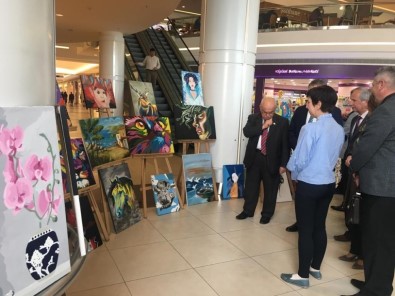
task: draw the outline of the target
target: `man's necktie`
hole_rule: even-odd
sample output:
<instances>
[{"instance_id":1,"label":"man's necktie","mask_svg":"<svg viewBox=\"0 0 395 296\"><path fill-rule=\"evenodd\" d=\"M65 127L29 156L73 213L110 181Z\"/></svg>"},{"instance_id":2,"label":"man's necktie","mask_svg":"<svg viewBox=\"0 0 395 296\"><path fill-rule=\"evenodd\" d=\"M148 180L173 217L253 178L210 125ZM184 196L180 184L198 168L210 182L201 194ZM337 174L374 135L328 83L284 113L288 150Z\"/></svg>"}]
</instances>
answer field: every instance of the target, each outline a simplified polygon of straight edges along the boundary
<instances>
[{"instance_id":1,"label":"man's necktie","mask_svg":"<svg viewBox=\"0 0 395 296\"><path fill-rule=\"evenodd\" d=\"M262 131L261 140L261 153L264 155L266 155L266 143L268 135L268 130L267 128Z\"/></svg>"},{"instance_id":2,"label":"man's necktie","mask_svg":"<svg viewBox=\"0 0 395 296\"><path fill-rule=\"evenodd\" d=\"M313 122L314 118L313 116L310 116L308 123L309 123Z\"/></svg>"},{"instance_id":3,"label":"man's necktie","mask_svg":"<svg viewBox=\"0 0 395 296\"><path fill-rule=\"evenodd\" d=\"M358 118L356 119L353 131L353 135L354 135L358 132L360 123L361 123L362 119L362 117L358 115L356 117Z\"/></svg>"}]
</instances>

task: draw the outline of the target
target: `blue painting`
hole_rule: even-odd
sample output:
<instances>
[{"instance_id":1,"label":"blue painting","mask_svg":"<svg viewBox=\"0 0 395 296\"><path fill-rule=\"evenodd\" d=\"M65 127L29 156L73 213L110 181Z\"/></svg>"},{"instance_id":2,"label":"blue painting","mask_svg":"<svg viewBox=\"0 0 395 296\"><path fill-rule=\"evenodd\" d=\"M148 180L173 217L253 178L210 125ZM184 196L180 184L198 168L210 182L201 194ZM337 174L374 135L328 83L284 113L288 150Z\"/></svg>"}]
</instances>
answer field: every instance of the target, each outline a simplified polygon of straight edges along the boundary
<instances>
[{"instance_id":1,"label":"blue painting","mask_svg":"<svg viewBox=\"0 0 395 296\"><path fill-rule=\"evenodd\" d=\"M154 197L157 215L161 215L167 214L179 211L180 209L179 201L173 174L159 174L157 175L151 175L151 180Z\"/></svg>"},{"instance_id":2,"label":"blue painting","mask_svg":"<svg viewBox=\"0 0 395 296\"><path fill-rule=\"evenodd\" d=\"M223 165L223 182L222 199L235 199L243 197L244 191L244 165L240 164L234 165Z\"/></svg>"},{"instance_id":3,"label":"blue painting","mask_svg":"<svg viewBox=\"0 0 395 296\"><path fill-rule=\"evenodd\" d=\"M214 193L213 182L212 167L211 154L207 153L198 154L184 155L182 156L184 176L186 192L186 198L188 206L197 204L206 203L214 200Z\"/></svg>"},{"instance_id":4,"label":"blue painting","mask_svg":"<svg viewBox=\"0 0 395 296\"><path fill-rule=\"evenodd\" d=\"M197 105L204 106L203 95L203 93L201 81L200 74L198 73L183 71L181 71L181 75L183 91L183 104L186 105Z\"/></svg>"}]
</instances>

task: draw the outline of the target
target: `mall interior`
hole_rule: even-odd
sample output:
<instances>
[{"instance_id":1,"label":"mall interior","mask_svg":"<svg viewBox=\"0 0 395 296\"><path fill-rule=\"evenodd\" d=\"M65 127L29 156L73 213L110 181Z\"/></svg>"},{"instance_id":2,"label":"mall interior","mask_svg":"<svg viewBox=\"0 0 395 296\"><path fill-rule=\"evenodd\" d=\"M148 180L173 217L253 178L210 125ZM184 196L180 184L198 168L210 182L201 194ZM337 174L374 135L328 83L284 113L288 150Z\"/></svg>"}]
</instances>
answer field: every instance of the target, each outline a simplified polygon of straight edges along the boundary
<instances>
[{"instance_id":1,"label":"mall interior","mask_svg":"<svg viewBox=\"0 0 395 296\"><path fill-rule=\"evenodd\" d=\"M120 0L113 3L100 0L15 0L2 1L0 35L5 42L0 45L1 89L0 101L2 107L30 106L55 106L56 83L62 92L75 93L74 104L65 104L71 119L69 137L81 138L79 120L93 117L133 115L128 81L144 81L144 69L138 65L154 46L162 65L154 91L160 115L172 118L174 105L180 103L182 95L180 71L200 72L206 106L214 106L216 137L200 150L211 154L213 171L220 190L223 164L242 164L248 139L241 133L250 113L258 110L259 101L267 95L296 108L303 103L309 82L318 78L326 80L337 92L339 106L345 119L351 110L349 102L350 92L354 87L371 87L375 70L382 66L395 65L395 1L296 0L292 1L278 0L265 1L259 0ZM339 260L349 249L349 243L336 241L332 237L345 232L344 213L329 209L326 225L328 244L321 270L323 277L320 281L310 277L310 288L302 289L285 283L280 278L281 272L295 272L298 265L298 232L288 232L284 229L296 221L293 199L278 202L272 220L266 226L259 223L261 207L259 203L254 217L237 221L235 217L243 208L243 199L221 200L181 208L178 212L160 216L156 214L152 193L148 193L146 218L117 234L110 224L106 237L99 226L102 245L90 251L82 259L70 242L70 256L76 259L70 273L37 295L102 296L194 295L198 296L269 295L295 296L356 294L358 290L349 283L351 278L364 279L363 270L352 268L352 263ZM85 108L80 78L82 74L111 79L117 107L108 113ZM137 158L126 159L132 177L134 188L141 202L142 159ZM97 187L92 192L91 206L95 213L94 222L101 225L98 219L106 213L101 188ZM177 143L175 155L169 159L175 177L182 174L182 146ZM324 12L321 20L311 18L313 11L322 5ZM147 162L147 176L158 170L157 164ZM340 205L343 196L335 194L331 205ZM11 295L0 286L0 295ZM159 162L159 170L166 170L166 164ZM2 239L0 235L0 259L7 255L1 253ZM194 153L192 145L187 152Z\"/></svg>"}]
</instances>

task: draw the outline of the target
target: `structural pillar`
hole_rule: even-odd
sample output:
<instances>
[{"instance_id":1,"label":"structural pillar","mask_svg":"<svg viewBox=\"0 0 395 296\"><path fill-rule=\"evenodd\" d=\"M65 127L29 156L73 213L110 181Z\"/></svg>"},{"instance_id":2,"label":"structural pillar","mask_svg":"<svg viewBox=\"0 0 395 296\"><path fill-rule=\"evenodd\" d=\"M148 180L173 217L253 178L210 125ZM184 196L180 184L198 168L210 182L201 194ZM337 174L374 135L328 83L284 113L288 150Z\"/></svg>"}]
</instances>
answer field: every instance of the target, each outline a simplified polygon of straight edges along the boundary
<instances>
[{"instance_id":1,"label":"structural pillar","mask_svg":"<svg viewBox=\"0 0 395 296\"><path fill-rule=\"evenodd\" d=\"M13 106L34 106L55 105L55 35L54 0L14 0L10 1L6 0L0 0L0 70L0 107Z\"/></svg>"},{"instance_id":2,"label":"structural pillar","mask_svg":"<svg viewBox=\"0 0 395 296\"><path fill-rule=\"evenodd\" d=\"M252 113L252 103L258 29L259 6L260 0L202 0L202 21L200 46L199 71L202 76L205 106L214 106L216 133L217 138L210 146L217 181L222 183L222 166L226 164L235 164L242 163L245 151L247 140L242 133L242 129L246 123L248 115Z\"/></svg>"},{"instance_id":3,"label":"structural pillar","mask_svg":"<svg viewBox=\"0 0 395 296\"><path fill-rule=\"evenodd\" d=\"M100 38L100 62L99 67L100 77L107 79L111 79L113 87L116 104L116 109L114 109L114 116L123 116L123 106L124 84L124 61L125 57L124 52L124 41L123 36L121 32L107 31L101 33Z\"/></svg>"}]
</instances>

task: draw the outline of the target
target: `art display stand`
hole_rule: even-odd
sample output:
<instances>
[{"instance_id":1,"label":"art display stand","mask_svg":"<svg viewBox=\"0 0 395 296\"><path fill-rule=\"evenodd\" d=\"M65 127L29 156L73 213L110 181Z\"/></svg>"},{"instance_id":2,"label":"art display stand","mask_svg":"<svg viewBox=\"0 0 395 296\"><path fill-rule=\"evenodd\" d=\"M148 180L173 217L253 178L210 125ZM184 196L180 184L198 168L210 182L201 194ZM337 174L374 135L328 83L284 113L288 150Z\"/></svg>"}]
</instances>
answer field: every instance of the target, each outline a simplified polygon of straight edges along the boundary
<instances>
[{"instance_id":1,"label":"art display stand","mask_svg":"<svg viewBox=\"0 0 395 296\"><path fill-rule=\"evenodd\" d=\"M171 164L170 166L169 157L173 157L173 154L169 153L167 154L159 153L151 154L137 154L133 155L133 158L141 159L141 163L140 167L141 171L141 186L143 205L143 217L147 219L147 190L152 189L152 186L146 184L147 162L149 160L153 160L155 170L155 174L159 174L158 159L164 159L166 163L168 171L167 173L172 173ZM183 201L176 185L176 192L180 197L179 199L180 207L183 208Z\"/></svg>"},{"instance_id":2,"label":"art display stand","mask_svg":"<svg viewBox=\"0 0 395 296\"><path fill-rule=\"evenodd\" d=\"M191 139L189 140L177 140L177 143L181 143L182 145L182 154L187 154L187 153L189 146L189 145L193 144L194 146L194 154L202 153L201 152L201 146L204 146L207 153L209 152L209 142L213 140L203 140L195 139Z\"/></svg>"},{"instance_id":3,"label":"art display stand","mask_svg":"<svg viewBox=\"0 0 395 296\"><path fill-rule=\"evenodd\" d=\"M99 113L99 117L102 117L101 114L105 114L108 116L106 117L111 117L110 114L110 108L97 108L96 111L97 112ZM94 118L93 110L96 110L92 108L89 108L89 110L90 118Z\"/></svg>"}]
</instances>

